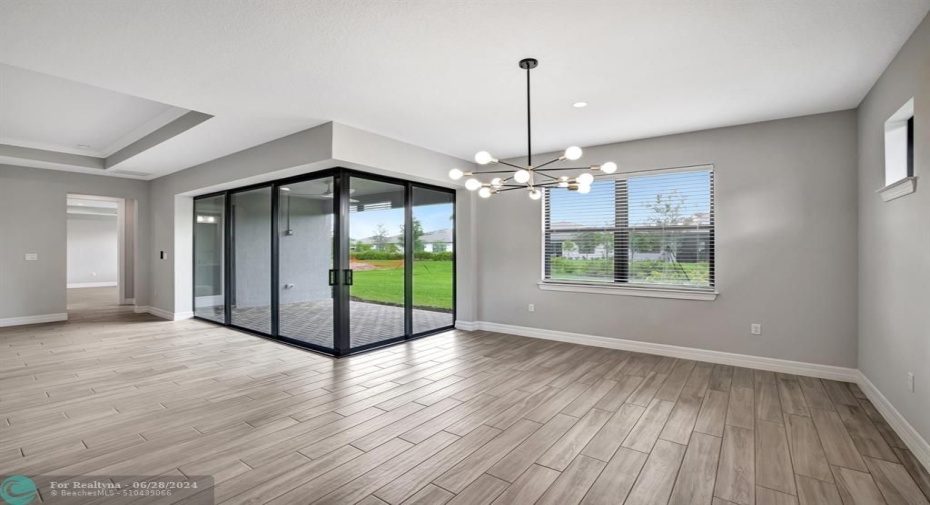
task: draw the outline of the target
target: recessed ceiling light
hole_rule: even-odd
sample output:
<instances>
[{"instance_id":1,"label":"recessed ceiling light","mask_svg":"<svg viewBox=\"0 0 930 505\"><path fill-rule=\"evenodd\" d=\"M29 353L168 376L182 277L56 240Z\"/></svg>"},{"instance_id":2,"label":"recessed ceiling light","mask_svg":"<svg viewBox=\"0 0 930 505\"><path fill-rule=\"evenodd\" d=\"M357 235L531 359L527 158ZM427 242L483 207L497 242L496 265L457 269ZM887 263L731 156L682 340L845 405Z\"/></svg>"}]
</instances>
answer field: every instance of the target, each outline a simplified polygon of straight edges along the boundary
<instances>
[{"instance_id":1,"label":"recessed ceiling light","mask_svg":"<svg viewBox=\"0 0 930 505\"><path fill-rule=\"evenodd\" d=\"M584 108L588 106L588 103L583 101L580 101L573 103L573 107L576 108Z\"/></svg>"},{"instance_id":2,"label":"recessed ceiling light","mask_svg":"<svg viewBox=\"0 0 930 505\"><path fill-rule=\"evenodd\" d=\"M290 191L290 188L288 187L280 187L281 191L288 192Z\"/></svg>"},{"instance_id":3,"label":"recessed ceiling light","mask_svg":"<svg viewBox=\"0 0 930 505\"><path fill-rule=\"evenodd\" d=\"M79 144L75 146L80 149L90 149L91 147L91 146L83 144Z\"/></svg>"}]
</instances>

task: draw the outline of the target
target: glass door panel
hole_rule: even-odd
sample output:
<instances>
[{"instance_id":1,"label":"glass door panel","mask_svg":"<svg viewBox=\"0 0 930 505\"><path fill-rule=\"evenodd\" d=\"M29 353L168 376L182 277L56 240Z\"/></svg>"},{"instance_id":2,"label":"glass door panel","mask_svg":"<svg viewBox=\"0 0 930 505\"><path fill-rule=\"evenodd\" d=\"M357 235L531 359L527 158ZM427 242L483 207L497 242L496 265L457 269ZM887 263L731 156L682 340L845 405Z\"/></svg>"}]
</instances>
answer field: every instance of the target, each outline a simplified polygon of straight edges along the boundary
<instances>
[{"instance_id":1,"label":"glass door panel","mask_svg":"<svg viewBox=\"0 0 930 505\"><path fill-rule=\"evenodd\" d=\"M414 250L412 284L412 332L416 334L453 326L454 320L454 194L417 187L412 188L412 223Z\"/></svg>"},{"instance_id":2,"label":"glass door panel","mask_svg":"<svg viewBox=\"0 0 930 505\"><path fill-rule=\"evenodd\" d=\"M225 324L224 268L225 194L212 197L195 200L194 205L194 310L196 316Z\"/></svg>"},{"instance_id":3,"label":"glass door panel","mask_svg":"<svg viewBox=\"0 0 930 505\"><path fill-rule=\"evenodd\" d=\"M334 176L320 179L284 185L278 188L278 230L279 336L318 346L330 350L334 349L334 286L330 283L335 281L333 255L335 185Z\"/></svg>"},{"instance_id":4,"label":"glass door panel","mask_svg":"<svg viewBox=\"0 0 930 505\"><path fill-rule=\"evenodd\" d=\"M231 324L244 328L266 334L271 334L271 191L270 187L231 193L231 242L230 253L231 268L230 289Z\"/></svg>"},{"instance_id":5,"label":"glass door panel","mask_svg":"<svg viewBox=\"0 0 930 505\"><path fill-rule=\"evenodd\" d=\"M348 213L346 221L349 240L349 269L343 270L343 282L347 285L349 301L349 348L355 348L377 344L388 340L405 337L405 242L404 238L405 208L405 185L385 182L356 177L349 177Z\"/></svg>"}]
</instances>

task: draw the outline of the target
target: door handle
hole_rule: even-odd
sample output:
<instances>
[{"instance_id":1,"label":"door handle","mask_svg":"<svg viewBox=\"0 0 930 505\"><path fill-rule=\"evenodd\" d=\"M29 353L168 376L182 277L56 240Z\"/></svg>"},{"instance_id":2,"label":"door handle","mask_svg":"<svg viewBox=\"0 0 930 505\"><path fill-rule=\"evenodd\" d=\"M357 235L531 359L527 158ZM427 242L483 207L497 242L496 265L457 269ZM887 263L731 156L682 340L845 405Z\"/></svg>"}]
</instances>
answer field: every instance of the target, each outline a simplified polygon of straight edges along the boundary
<instances>
[{"instance_id":1,"label":"door handle","mask_svg":"<svg viewBox=\"0 0 930 505\"><path fill-rule=\"evenodd\" d=\"M348 286L352 286L353 284L353 270L351 269L345 269L343 270L344 276L344 284Z\"/></svg>"},{"instance_id":2,"label":"door handle","mask_svg":"<svg viewBox=\"0 0 930 505\"><path fill-rule=\"evenodd\" d=\"M331 286L335 286L337 281L336 269L329 269L329 285Z\"/></svg>"}]
</instances>

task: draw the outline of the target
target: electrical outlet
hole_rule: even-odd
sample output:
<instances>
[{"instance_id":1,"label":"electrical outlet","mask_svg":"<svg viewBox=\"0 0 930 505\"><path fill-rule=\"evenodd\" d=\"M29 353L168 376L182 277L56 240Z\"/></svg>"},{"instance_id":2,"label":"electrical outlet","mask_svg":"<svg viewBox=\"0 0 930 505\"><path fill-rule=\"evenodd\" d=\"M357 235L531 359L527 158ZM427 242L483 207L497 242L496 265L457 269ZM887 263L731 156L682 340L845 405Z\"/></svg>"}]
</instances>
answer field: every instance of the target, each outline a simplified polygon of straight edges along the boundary
<instances>
[{"instance_id":1,"label":"electrical outlet","mask_svg":"<svg viewBox=\"0 0 930 505\"><path fill-rule=\"evenodd\" d=\"M907 372L907 383L908 391L913 393L915 390L915 377L913 373L911 372Z\"/></svg>"},{"instance_id":2,"label":"electrical outlet","mask_svg":"<svg viewBox=\"0 0 930 505\"><path fill-rule=\"evenodd\" d=\"M36 253L26 253L24 256L24 260L27 261L38 261L38 254Z\"/></svg>"},{"instance_id":3,"label":"electrical outlet","mask_svg":"<svg viewBox=\"0 0 930 505\"><path fill-rule=\"evenodd\" d=\"M762 333L761 324L756 323L752 323L751 326L751 334L754 335L761 335Z\"/></svg>"},{"instance_id":4,"label":"electrical outlet","mask_svg":"<svg viewBox=\"0 0 930 505\"><path fill-rule=\"evenodd\" d=\"M533 304L528 304L528 312L535 312L535 305Z\"/></svg>"}]
</instances>

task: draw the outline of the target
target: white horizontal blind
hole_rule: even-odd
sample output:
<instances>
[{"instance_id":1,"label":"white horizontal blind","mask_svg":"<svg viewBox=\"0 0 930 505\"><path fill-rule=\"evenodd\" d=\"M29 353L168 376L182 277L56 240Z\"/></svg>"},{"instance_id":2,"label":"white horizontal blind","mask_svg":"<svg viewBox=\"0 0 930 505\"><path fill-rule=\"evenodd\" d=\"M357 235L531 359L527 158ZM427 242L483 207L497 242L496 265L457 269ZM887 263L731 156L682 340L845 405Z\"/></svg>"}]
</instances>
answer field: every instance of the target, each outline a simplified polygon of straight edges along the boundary
<instances>
[{"instance_id":1,"label":"white horizontal blind","mask_svg":"<svg viewBox=\"0 0 930 505\"><path fill-rule=\"evenodd\" d=\"M564 283L620 283L624 286L702 290L712 291L714 286L714 199L712 166L692 169L677 169L653 171L640 175L619 175L609 178L597 178L587 195L560 188L548 189L545 194L544 245L545 281Z\"/></svg>"}]
</instances>

